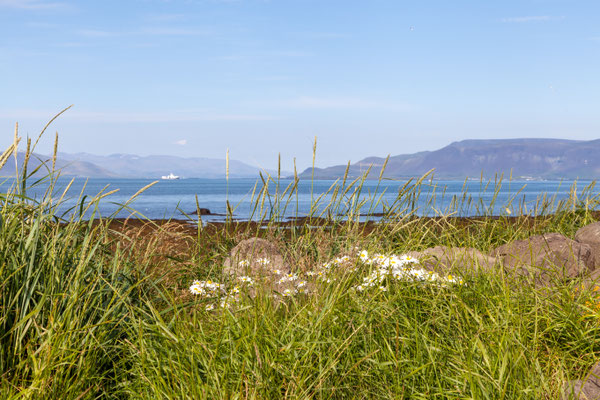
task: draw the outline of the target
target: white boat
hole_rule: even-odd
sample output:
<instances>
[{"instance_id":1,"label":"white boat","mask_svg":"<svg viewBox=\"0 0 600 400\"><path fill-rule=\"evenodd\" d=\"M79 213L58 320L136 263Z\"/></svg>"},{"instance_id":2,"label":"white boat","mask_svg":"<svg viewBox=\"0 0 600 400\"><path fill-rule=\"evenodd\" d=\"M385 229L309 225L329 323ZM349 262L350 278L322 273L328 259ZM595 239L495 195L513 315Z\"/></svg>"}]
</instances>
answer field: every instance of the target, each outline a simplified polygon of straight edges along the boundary
<instances>
[{"instance_id":1,"label":"white boat","mask_svg":"<svg viewBox=\"0 0 600 400\"><path fill-rule=\"evenodd\" d=\"M171 173L168 175L162 176L161 179L166 180L176 180L180 178L179 176L175 175L172 173Z\"/></svg>"}]
</instances>

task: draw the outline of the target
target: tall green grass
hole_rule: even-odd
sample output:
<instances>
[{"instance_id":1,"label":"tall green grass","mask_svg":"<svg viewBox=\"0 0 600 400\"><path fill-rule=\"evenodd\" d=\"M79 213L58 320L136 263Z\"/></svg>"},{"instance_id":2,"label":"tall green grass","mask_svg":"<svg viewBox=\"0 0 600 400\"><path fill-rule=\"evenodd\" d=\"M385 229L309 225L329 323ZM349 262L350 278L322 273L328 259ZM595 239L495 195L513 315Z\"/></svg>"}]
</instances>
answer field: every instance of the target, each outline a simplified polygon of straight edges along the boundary
<instances>
[{"instance_id":1,"label":"tall green grass","mask_svg":"<svg viewBox=\"0 0 600 400\"><path fill-rule=\"evenodd\" d=\"M512 203L491 207L465 191L431 218L416 218L421 198L433 209L443 192L430 175L406 183L392 204L383 204L380 188L364 197L364 178L342 178L323 196L315 198L307 223L284 229L277 223L297 201L297 178L287 188L278 187L279 177L263 176L252 195L255 216L265 224L238 225L229 218L224 229L212 229L199 224L188 253L174 256L158 243L165 228L155 225L155 238L136 238L110 228L111 217L98 221L95 210L108 189L89 199L81 195L77 207L59 214L62 193L55 194L57 172L50 162L40 165L46 176L40 179L24 165L10 190L0 195L2 224L0 231L0 398L80 399L115 398L165 399L276 399L387 398L424 399L556 399L565 380L581 377L600 354L600 316L592 292L575 290L579 282L563 283L548 293L508 279L501 271L486 273L478 272L465 276L466 285L444 287L413 282L395 283L385 292L363 293L352 289L370 269L359 263L355 272L341 270L332 275L333 281L318 284L313 293L283 300L260 288L254 297L245 297L232 309L205 311L206 300L195 298L186 291L192 279L226 279L221 275L222 263L230 249L242 238L261 236L276 242L290 263L301 272L315 268L341 254L355 254L358 248L392 255L439 245L473 247L486 251L506 242L545 232L559 232L571 237L579 227L595 221L598 198L592 194L593 185L561 202L555 197L542 197L532 206L519 203L517 190ZM359 223L359 218L381 206L385 210L380 223ZM453 216L475 203L484 218L458 219ZM46 195L35 199L27 195L35 185L47 185ZM6 162L17 151L18 135L0 162ZM497 196L501 179L481 185L492 185ZM309 227L322 219L327 223L319 229ZM35 147L30 141L26 149L29 158ZM509 211L494 219L498 209Z\"/></svg>"}]
</instances>

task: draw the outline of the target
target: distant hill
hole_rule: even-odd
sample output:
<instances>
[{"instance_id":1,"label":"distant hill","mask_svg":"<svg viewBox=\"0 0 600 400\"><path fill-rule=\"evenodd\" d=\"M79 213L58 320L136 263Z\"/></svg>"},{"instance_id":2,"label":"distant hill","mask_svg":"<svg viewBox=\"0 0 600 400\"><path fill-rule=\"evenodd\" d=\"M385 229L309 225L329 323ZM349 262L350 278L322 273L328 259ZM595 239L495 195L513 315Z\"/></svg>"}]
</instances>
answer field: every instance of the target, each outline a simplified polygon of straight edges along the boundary
<instances>
[{"instance_id":1,"label":"distant hill","mask_svg":"<svg viewBox=\"0 0 600 400\"><path fill-rule=\"evenodd\" d=\"M143 178L158 179L162 176L172 173L183 178L225 178L226 172L226 163L224 159L197 158L188 158L158 155L152 156L140 156L129 154L114 154L105 156L82 153L73 154L65 153L57 153L57 168L61 169L61 176L124 178ZM229 178L257 178L261 169L246 164L235 160L230 160L229 167ZM39 165L40 161L51 160L49 156L34 154L30 159L29 169L31 170ZM14 176L15 165L12 159L0 170L0 176ZM19 166L23 164L24 153L18 153ZM268 171L271 175L274 171Z\"/></svg>"},{"instance_id":2,"label":"distant hill","mask_svg":"<svg viewBox=\"0 0 600 400\"><path fill-rule=\"evenodd\" d=\"M189 158L161 155L141 156L129 154L113 154L106 156L102 156L85 153L69 154L59 152L59 157L64 160L75 161L80 161L84 160L126 178L159 178L170 173L186 178L225 178L226 172L226 161L222 159L202 158ZM229 178L256 178L262 169L234 160L230 160L229 167Z\"/></svg>"},{"instance_id":3,"label":"distant hill","mask_svg":"<svg viewBox=\"0 0 600 400\"><path fill-rule=\"evenodd\" d=\"M390 178L405 178L421 176L431 169L435 169L435 177L441 179L452 179L479 178L483 172L483 177L490 178L503 172L507 178L512 171L513 178L548 179L600 179L600 140L584 141L553 139L500 139L498 140L466 140L452 143L438 150L393 156L389 158L384 176ZM350 165L349 177L361 176L372 166L369 179L378 179L385 157L369 157ZM316 179L334 179L344 176L347 165L338 165L326 168L315 168L314 175ZM309 168L300 174L300 178L310 178L313 170Z\"/></svg>"},{"instance_id":4,"label":"distant hill","mask_svg":"<svg viewBox=\"0 0 600 400\"><path fill-rule=\"evenodd\" d=\"M93 178L106 177L119 177L119 175L90 162L78 160L67 160L57 157L56 164L56 169L60 169L63 176L76 177L89 177ZM37 176L46 175L52 166L52 157L33 153L30 157L28 164L28 170L33 171L43 163L47 165L41 167L36 174ZM12 155L0 172L0 176L15 176L15 165L14 158ZM20 170L23 164L25 156L25 152L19 152L17 156L17 160Z\"/></svg>"}]
</instances>

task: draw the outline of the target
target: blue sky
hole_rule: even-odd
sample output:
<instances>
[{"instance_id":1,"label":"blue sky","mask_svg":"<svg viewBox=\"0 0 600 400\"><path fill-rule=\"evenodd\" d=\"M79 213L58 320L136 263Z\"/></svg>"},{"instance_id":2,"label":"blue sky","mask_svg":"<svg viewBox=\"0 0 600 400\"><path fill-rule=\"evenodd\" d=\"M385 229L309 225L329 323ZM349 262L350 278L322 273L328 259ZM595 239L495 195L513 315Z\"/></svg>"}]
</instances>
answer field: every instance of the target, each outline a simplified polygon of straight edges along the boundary
<instances>
[{"instance_id":1,"label":"blue sky","mask_svg":"<svg viewBox=\"0 0 600 400\"><path fill-rule=\"evenodd\" d=\"M0 146L5 147L11 142L15 121L19 121L22 135L34 136L57 111L74 104L51 128L60 134L60 150L67 152L158 154L223 158L228 147L232 158L271 168L281 152L284 167L290 170L294 156L300 170L310 165L313 137L318 136L317 165L326 166L375 155L380 156L435 150L457 140L483 138L548 137L586 140L600 138L600 2L593 0L436 1L432 0L128 0L78 1L56 0L0 0L0 130ZM51 151L52 134L40 146L41 151Z\"/></svg>"}]
</instances>

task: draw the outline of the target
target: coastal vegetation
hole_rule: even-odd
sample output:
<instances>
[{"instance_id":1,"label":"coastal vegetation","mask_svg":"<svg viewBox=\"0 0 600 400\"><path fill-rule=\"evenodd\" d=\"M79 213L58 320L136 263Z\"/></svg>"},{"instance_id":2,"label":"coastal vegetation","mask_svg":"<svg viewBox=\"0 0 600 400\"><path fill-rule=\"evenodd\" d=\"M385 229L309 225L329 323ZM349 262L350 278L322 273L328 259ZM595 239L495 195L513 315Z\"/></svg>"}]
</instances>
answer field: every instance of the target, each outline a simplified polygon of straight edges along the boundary
<instances>
[{"instance_id":1,"label":"coastal vegetation","mask_svg":"<svg viewBox=\"0 0 600 400\"><path fill-rule=\"evenodd\" d=\"M541 197L526 209L518 199L490 210L489 201L477 207L480 217L458 218L455 213L478 200L467 193L456 197L449 207L430 217L416 217L417 198L431 192L431 174L409 181L375 221L364 221L380 200L380 193L370 193L366 201L361 195L361 179L341 179L331 187L328 205L316 196L313 211L304 219L281 224L282 211L294 205L295 187L278 188L277 177L262 176L254 194L254 222L237 223L229 219L222 225L202 224L200 211L194 216L196 224L139 219L131 203L145 187L121 207L132 212L131 221L95 217L99 202L112 194L106 189L93 198L82 196L69 212L57 211L69 189L56 193L57 172L52 159L35 167L45 172L43 178L32 178L36 172L23 165L10 189L0 195L0 398L93 399L97 398L258 399L404 398L409 399L559 399L566 381L583 377L600 356L600 313L598 292L578 279L557 280L550 288L508 273L500 268L453 271L435 276L407 254L436 246L473 248L487 254L500 245L553 231L570 238L581 228L597 221L599 198L593 194L594 183L580 191L574 183L570 198ZM240 241L261 237L276 246L290 271L285 274L275 272L285 289L260 284L258 277L224 273L224 264L244 267L247 260L227 260ZM11 162L20 139L15 135L15 143L0 158L0 164ZM48 187L41 199L28 196L32 186ZM25 154L30 155L36 146L28 141Z\"/></svg>"}]
</instances>

